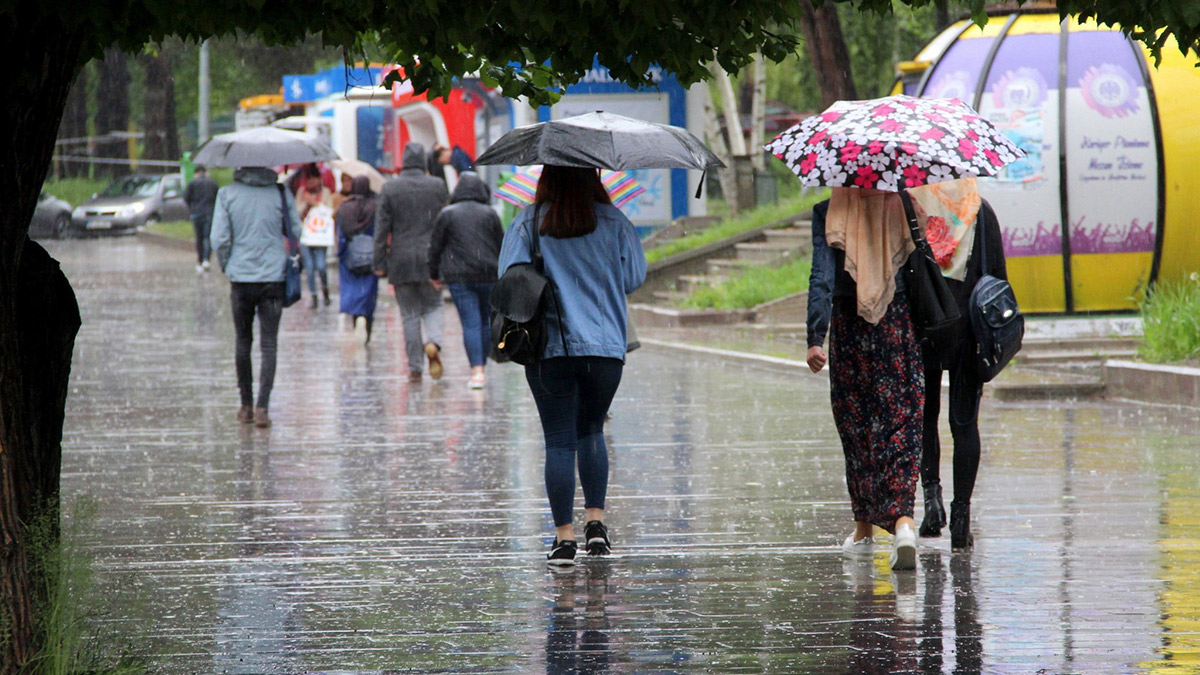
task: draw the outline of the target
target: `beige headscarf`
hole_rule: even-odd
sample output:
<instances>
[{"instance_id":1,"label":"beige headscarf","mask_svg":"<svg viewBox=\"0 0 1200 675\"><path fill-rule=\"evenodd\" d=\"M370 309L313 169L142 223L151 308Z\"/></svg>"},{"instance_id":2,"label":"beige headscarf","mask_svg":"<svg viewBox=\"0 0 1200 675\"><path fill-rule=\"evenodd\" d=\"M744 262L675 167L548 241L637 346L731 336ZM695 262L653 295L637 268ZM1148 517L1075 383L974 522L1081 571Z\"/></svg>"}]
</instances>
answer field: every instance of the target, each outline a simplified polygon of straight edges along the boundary
<instances>
[{"instance_id":1,"label":"beige headscarf","mask_svg":"<svg viewBox=\"0 0 1200 675\"><path fill-rule=\"evenodd\" d=\"M895 294L895 275L914 249L899 193L871 189L849 188L833 188L826 219L826 237L829 245L845 251L845 268L857 284L857 314L870 324L877 324L883 317Z\"/></svg>"}]
</instances>

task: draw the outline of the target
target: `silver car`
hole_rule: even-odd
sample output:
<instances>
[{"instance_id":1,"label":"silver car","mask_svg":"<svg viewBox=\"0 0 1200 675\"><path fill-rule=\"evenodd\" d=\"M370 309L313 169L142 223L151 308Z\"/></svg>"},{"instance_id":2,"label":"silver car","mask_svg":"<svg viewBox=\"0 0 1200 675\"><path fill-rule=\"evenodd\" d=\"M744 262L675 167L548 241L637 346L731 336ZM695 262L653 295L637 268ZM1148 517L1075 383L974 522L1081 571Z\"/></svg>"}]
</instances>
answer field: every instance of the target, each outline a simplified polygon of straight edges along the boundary
<instances>
[{"instance_id":1,"label":"silver car","mask_svg":"<svg viewBox=\"0 0 1200 675\"><path fill-rule=\"evenodd\" d=\"M88 201L74 209L72 216L72 226L78 232L101 232L134 231L139 228L165 221L188 220L189 210L183 199L184 193L181 176L177 174L162 175L134 175L118 179Z\"/></svg>"}]
</instances>

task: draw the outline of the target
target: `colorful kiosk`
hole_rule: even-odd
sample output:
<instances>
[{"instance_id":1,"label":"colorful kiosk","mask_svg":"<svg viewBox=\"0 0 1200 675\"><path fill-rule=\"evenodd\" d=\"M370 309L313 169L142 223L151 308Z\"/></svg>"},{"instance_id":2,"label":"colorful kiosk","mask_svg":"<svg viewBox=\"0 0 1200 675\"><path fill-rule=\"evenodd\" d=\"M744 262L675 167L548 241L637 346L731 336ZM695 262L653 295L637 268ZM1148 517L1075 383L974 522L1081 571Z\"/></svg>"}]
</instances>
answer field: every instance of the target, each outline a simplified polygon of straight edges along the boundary
<instances>
[{"instance_id":1,"label":"colorful kiosk","mask_svg":"<svg viewBox=\"0 0 1200 675\"><path fill-rule=\"evenodd\" d=\"M973 105L1026 151L1027 156L980 186L1001 221L1010 279L1024 311L1042 313L1132 311L1151 281L1179 279L1200 269L1200 173L1191 165L1200 154L1200 71L1194 54L1183 58L1173 41L1164 46L1160 64L1118 30L1071 19L1060 21L1057 11L1049 8L993 15L982 28L967 20L954 24L927 45L914 61L901 64L896 93L935 98L959 98Z\"/></svg>"}]
</instances>

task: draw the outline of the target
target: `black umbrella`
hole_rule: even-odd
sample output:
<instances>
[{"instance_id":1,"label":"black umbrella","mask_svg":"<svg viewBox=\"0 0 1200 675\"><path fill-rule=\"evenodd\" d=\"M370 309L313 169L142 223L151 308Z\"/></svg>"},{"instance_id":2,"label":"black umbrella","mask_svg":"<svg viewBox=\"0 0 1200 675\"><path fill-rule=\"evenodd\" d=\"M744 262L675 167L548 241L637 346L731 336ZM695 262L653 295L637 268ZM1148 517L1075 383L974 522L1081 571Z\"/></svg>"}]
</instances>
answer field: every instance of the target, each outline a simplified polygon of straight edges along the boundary
<instances>
[{"instance_id":1,"label":"black umbrella","mask_svg":"<svg viewBox=\"0 0 1200 675\"><path fill-rule=\"evenodd\" d=\"M293 164L303 164L338 158L337 153L324 141L311 134L272 127L258 127L215 136L198 149L193 161L198 164L223 167L266 166Z\"/></svg>"},{"instance_id":2,"label":"black umbrella","mask_svg":"<svg viewBox=\"0 0 1200 675\"><path fill-rule=\"evenodd\" d=\"M700 140L682 128L643 121L601 111L517 128L505 134L476 160L476 164L507 164L524 165L541 164L621 170L663 168L677 168L706 169L725 166Z\"/></svg>"}]
</instances>

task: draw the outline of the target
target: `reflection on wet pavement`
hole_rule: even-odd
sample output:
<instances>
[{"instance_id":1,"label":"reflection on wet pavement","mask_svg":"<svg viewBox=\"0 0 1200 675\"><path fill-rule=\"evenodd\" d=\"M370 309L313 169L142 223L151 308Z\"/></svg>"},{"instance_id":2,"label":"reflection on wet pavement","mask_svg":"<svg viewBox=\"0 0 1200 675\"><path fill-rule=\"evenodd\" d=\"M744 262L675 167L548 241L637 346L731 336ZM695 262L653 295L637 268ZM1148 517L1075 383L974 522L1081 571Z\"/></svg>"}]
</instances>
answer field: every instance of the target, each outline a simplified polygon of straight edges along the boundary
<instances>
[{"instance_id":1,"label":"reflection on wet pavement","mask_svg":"<svg viewBox=\"0 0 1200 675\"><path fill-rule=\"evenodd\" d=\"M270 431L238 425L227 286L219 274L196 276L186 254L127 239L53 243L80 297L84 323L78 342L65 432L64 501L95 500L94 553L112 624L138 640L162 672L436 671L441 672L1012 672L1093 673L1186 669L1197 662L1200 469L1194 459L1200 431L1193 411L1099 403L990 403L982 414L984 454L974 509L977 546L972 556L950 555L947 539L922 540L917 572L891 574L884 550L868 561L845 561L837 546L850 524L841 453L829 410L827 380L647 347L631 355L607 431L612 457L608 518L617 555L556 574L542 563L553 531L543 492L540 427L521 372L513 366L494 366L484 392L467 390L468 369L449 310L446 379L409 384L395 305L382 296L375 342L364 350L330 310L286 309Z\"/></svg>"}]
</instances>

